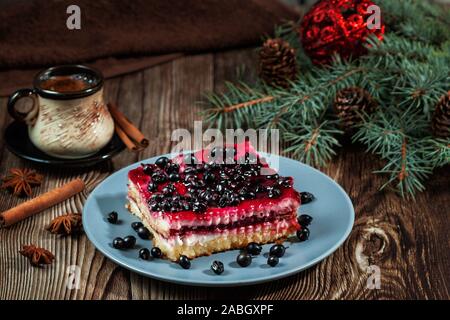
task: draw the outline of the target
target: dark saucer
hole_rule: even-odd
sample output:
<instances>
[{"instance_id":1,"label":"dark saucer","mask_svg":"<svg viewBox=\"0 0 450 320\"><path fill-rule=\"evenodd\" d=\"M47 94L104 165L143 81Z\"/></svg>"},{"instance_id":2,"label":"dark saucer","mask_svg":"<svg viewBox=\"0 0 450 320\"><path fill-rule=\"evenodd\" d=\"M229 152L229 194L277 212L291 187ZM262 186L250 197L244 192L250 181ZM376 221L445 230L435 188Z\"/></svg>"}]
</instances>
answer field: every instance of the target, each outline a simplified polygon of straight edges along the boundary
<instances>
[{"instance_id":1,"label":"dark saucer","mask_svg":"<svg viewBox=\"0 0 450 320\"><path fill-rule=\"evenodd\" d=\"M88 157L80 159L63 159L57 158L47 155L35 147L29 138L28 133L27 126L23 123L15 121L10 124L6 129L5 134L6 147L14 154L19 157L37 163L55 165L69 167L74 167L91 166L111 158L125 148L125 146L118 136L115 134L109 143L97 153Z\"/></svg>"}]
</instances>

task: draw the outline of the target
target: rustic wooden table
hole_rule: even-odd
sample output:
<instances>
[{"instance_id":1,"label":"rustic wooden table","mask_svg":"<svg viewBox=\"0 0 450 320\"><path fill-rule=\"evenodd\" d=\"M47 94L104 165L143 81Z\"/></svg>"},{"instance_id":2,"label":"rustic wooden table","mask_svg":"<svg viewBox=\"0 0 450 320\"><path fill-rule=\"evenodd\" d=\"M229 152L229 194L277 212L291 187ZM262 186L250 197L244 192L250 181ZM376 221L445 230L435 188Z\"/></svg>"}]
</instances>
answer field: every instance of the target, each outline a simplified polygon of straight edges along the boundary
<instances>
[{"instance_id":1,"label":"rustic wooden table","mask_svg":"<svg viewBox=\"0 0 450 320\"><path fill-rule=\"evenodd\" d=\"M255 50L248 49L220 53L189 56L139 72L106 81L105 92L107 100L117 102L122 110L132 119L151 140L150 146L139 155L125 151L109 162L95 167L76 170L41 167L22 161L7 151L2 135L10 120L5 109L6 99L0 99L0 105L4 108L0 115L0 175L4 175L11 167L33 167L45 175L45 183L34 191L35 195L56 187L76 177L84 178L88 186L84 193L8 229L0 230L0 299L204 299L227 298L264 299L414 299L419 298L450 299L450 169L446 167L435 173L427 184L427 191L418 195L416 201L404 201L393 193L377 191L383 180L371 173L381 165L375 157L367 156L358 146L346 146L324 171L341 185L349 194L355 206L356 220L351 236L334 254L310 269L284 279L260 285L238 288L211 288L180 286L143 277L116 265L99 253L85 236L58 238L44 230L54 216L69 212L81 212L84 202L90 191L109 174L131 163L169 151L171 147L170 134L176 128L192 128L194 120L200 119L198 102L205 91L222 90L225 80L234 80L237 67L243 64L248 66L245 78L254 78ZM22 244L28 243L44 246L55 253L56 261L52 266L40 269L31 267L26 259L17 253ZM66 286L66 268L69 264L81 266L81 281L79 290L69 290ZM376 264L381 269L381 289L367 289L367 266ZM25 201L12 196L7 191L0 191L0 212Z\"/></svg>"}]
</instances>

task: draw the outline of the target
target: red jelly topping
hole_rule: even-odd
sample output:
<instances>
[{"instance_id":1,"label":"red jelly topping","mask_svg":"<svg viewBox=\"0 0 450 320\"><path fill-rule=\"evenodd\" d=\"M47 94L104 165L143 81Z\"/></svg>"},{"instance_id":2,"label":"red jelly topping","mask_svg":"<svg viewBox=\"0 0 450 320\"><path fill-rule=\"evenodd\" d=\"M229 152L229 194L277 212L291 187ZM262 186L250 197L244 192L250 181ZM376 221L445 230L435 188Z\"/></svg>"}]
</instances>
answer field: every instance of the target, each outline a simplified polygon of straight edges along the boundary
<instances>
[{"instance_id":1,"label":"red jelly topping","mask_svg":"<svg viewBox=\"0 0 450 320\"><path fill-rule=\"evenodd\" d=\"M213 162L196 164L186 163L188 156L179 155L171 161L167 159L158 159L157 165L145 164L129 172L129 180L136 185L143 199L148 202L151 211L163 212L170 221L182 220L187 221L195 220L199 221L204 220L208 221L225 213L243 213L253 211L263 211L265 207L277 205L286 200L293 200L298 207L300 200L299 194L292 187L292 178L279 177L273 170L273 175L267 176L260 176L258 170L262 167L268 167L254 152L253 148L246 143L246 149L238 148L234 155L235 162L242 157L250 158L249 150L255 154L258 161L257 163L248 162L244 163L220 165ZM195 153L195 158L206 160L214 151L207 149ZM259 221L240 221L232 223L237 226L252 224ZM183 229L176 232L189 232L189 229ZM215 152L229 152L218 148ZM269 221L265 216L260 222ZM149 183L153 186L149 192Z\"/></svg>"}]
</instances>

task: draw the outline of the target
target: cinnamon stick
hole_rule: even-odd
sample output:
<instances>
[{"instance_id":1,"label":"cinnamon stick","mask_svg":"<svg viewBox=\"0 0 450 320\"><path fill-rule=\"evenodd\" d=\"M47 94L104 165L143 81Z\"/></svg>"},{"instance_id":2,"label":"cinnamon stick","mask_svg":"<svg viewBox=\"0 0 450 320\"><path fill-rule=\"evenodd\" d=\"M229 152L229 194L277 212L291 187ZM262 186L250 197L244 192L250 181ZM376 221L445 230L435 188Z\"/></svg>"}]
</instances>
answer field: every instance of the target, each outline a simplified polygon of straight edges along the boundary
<instances>
[{"instance_id":1,"label":"cinnamon stick","mask_svg":"<svg viewBox=\"0 0 450 320\"><path fill-rule=\"evenodd\" d=\"M0 227L7 227L38 213L63 201L82 191L86 184L80 179L76 179L60 187L54 189L37 197L8 210L0 213Z\"/></svg>"},{"instance_id":2,"label":"cinnamon stick","mask_svg":"<svg viewBox=\"0 0 450 320\"><path fill-rule=\"evenodd\" d=\"M139 147L136 143L131 140L119 125L116 125L115 128L116 133L129 150L136 151L140 151L142 148Z\"/></svg>"},{"instance_id":3,"label":"cinnamon stick","mask_svg":"<svg viewBox=\"0 0 450 320\"><path fill-rule=\"evenodd\" d=\"M135 141L140 146L144 148L149 145L149 141L144 136L142 132L135 126L131 122L122 112L120 112L115 104L109 103L108 108L112 116L116 123L128 137Z\"/></svg>"}]
</instances>

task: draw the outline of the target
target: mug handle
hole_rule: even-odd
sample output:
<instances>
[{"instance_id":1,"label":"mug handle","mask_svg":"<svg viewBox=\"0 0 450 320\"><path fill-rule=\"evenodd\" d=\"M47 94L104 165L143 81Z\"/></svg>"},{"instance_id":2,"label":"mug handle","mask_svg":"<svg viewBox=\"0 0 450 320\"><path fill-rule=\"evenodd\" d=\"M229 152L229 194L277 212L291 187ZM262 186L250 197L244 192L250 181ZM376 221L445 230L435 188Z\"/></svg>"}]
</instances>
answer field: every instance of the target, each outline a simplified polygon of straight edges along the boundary
<instances>
[{"instance_id":1,"label":"mug handle","mask_svg":"<svg viewBox=\"0 0 450 320\"><path fill-rule=\"evenodd\" d=\"M33 123L36 117L38 110L38 105L36 99L36 91L33 89L19 89L12 94L9 98L7 104L8 110L8 114L16 120L21 122L25 122L28 124ZM33 105L31 109L27 112L21 112L15 109L15 105L18 100L22 98L28 97L32 96L33 101Z\"/></svg>"}]
</instances>

